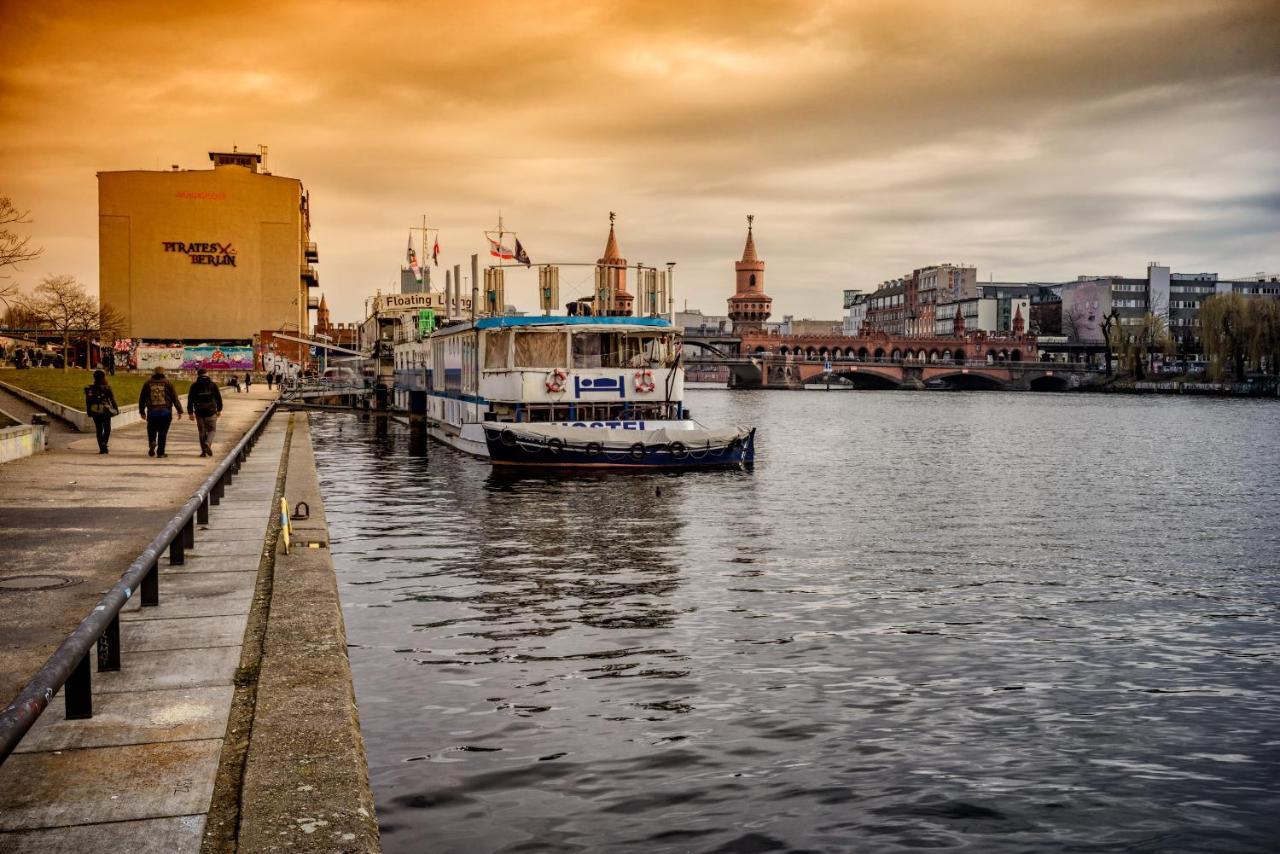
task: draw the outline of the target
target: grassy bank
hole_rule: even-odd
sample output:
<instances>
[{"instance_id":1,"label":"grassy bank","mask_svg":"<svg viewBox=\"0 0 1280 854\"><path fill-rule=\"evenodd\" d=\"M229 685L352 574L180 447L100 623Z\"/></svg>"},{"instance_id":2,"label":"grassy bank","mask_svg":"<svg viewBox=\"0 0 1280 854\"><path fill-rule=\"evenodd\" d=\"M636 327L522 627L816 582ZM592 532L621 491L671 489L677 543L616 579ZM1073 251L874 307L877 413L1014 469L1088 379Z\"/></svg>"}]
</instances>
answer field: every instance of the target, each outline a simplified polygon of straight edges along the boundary
<instances>
[{"instance_id":1,"label":"grassy bank","mask_svg":"<svg viewBox=\"0 0 1280 854\"><path fill-rule=\"evenodd\" d=\"M38 368L26 370L6 370L0 374L0 380L84 412L85 404L83 388L92 382L92 371L77 369L65 371L52 368ZM107 378L122 411L136 406L141 387L149 377L149 373L120 373ZM180 395L185 395L191 384L185 380L174 380L174 386Z\"/></svg>"}]
</instances>

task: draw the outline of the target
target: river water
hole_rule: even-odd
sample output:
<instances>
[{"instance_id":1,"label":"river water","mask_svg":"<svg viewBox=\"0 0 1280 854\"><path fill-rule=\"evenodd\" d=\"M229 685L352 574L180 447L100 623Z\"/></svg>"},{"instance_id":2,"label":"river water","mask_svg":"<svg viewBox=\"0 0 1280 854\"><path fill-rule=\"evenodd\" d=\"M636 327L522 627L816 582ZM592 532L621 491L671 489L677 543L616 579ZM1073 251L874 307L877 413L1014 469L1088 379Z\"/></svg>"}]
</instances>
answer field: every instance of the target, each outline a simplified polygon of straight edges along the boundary
<instances>
[{"instance_id":1,"label":"river water","mask_svg":"<svg viewBox=\"0 0 1280 854\"><path fill-rule=\"evenodd\" d=\"M487 465L354 413L311 418L370 769L386 850L447 852L890 851L940 847L976 851L1275 851L1280 839L1280 453L1280 403L1257 401L1016 393L766 392L692 391L689 402L700 420L750 422L761 428L754 472L500 480Z\"/></svg>"}]
</instances>

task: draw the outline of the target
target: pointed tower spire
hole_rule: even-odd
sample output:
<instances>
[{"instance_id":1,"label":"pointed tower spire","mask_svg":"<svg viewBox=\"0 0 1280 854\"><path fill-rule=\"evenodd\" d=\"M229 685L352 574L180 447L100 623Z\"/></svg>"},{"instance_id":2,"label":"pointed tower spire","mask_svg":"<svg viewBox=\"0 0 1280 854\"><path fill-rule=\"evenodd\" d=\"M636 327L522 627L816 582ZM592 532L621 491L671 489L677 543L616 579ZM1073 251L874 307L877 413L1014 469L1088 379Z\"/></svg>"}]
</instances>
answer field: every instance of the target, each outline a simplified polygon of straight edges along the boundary
<instances>
[{"instance_id":1,"label":"pointed tower spire","mask_svg":"<svg viewBox=\"0 0 1280 854\"><path fill-rule=\"evenodd\" d=\"M1021 311L1021 307L1019 304L1016 308L1012 324L1012 330L1014 335L1020 336L1024 334L1025 330L1025 323Z\"/></svg>"},{"instance_id":2,"label":"pointed tower spire","mask_svg":"<svg viewBox=\"0 0 1280 854\"><path fill-rule=\"evenodd\" d=\"M748 227L748 232L742 258L742 262L755 262L759 260L757 255L753 237L753 225L754 215L747 215Z\"/></svg>"},{"instance_id":3,"label":"pointed tower spire","mask_svg":"<svg viewBox=\"0 0 1280 854\"><path fill-rule=\"evenodd\" d=\"M621 316L631 316L635 298L626 291L626 259L621 256L616 237L614 223L616 216L615 212L609 211L610 227L604 254L597 262L598 269L603 268L603 274L606 285L613 293L614 314Z\"/></svg>"},{"instance_id":4,"label":"pointed tower spire","mask_svg":"<svg viewBox=\"0 0 1280 854\"><path fill-rule=\"evenodd\" d=\"M616 238L614 224L616 216L615 212L610 211L609 215L610 227L604 254L601 260L602 262L609 261L623 260L620 253Z\"/></svg>"},{"instance_id":5,"label":"pointed tower spire","mask_svg":"<svg viewBox=\"0 0 1280 854\"><path fill-rule=\"evenodd\" d=\"M747 215L748 231L741 261L735 262L736 284L735 294L728 299L728 313L736 329L761 328L771 313L771 298L765 294L763 285L765 264L758 256L754 242L753 231L754 215Z\"/></svg>"}]
</instances>

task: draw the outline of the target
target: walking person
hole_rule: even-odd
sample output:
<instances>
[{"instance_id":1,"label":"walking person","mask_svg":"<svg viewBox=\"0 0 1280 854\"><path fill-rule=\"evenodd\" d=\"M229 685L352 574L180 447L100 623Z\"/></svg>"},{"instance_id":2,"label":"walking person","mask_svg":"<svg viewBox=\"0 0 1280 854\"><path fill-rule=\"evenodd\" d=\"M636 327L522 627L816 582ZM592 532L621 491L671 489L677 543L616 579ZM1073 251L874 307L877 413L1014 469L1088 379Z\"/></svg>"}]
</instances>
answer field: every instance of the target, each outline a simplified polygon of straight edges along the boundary
<instances>
[{"instance_id":1,"label":"walking person","mask_svg":"<svg viewBox=\"0 0 1280 854\"><path fill-rule=\"evenodd\" d=\"M244 384L245 392L248 392L252 382L251 372L246 372L244 376Z\"/></svg>"},{"instance_id":2,"label":"walking person","mask_svg":"<svg viewBox=\"0 0 1280 854\"><path fill-rule=\"evenodd\" d=\"M179 416L183 415L183 409L173 384L166 378L162 367L157 367L148 381L142 386L138 403L141 414L146 418L149 450L148 456L164 458L167 436L173 420L173 408L176 408Z\"/></svg>"},{"instance_id":3,"label":"walking person","mask_svg":"<svg viewBox=\"0 0 1280 854\"><path fill-rule=\"evenodd\" d=\"M202 368L197 370L197 378L189 390L187 405L189 418L197 423L202 457L212 456L212 442L217 420L223 408L223 402L217 386L207 375L207 371Z\"/></svg>"},{"instance_id":4,"label":"walking person","mask_svg":"<svg viewBox=\"0 0 1280 854\"><path fill-rule=\"evenodd\" d=\"M87 412L93 420L100 454L108 454L108 445L111 433L112 418L120 412L112 389L107 382L105 371L95 370L93 376L93 383L84 389Z\"/></svg>"},{"instance_id":5,"label":"walking person","mask_svg":"<svg viewBox=\"0 0 1280 854\"><path fill-rule=\"evenodd\" d=\"M271 391L273 387L274 375L274 369L267 372L266 375L266 381L269 391Z\"/></svg>"}]
</instances>

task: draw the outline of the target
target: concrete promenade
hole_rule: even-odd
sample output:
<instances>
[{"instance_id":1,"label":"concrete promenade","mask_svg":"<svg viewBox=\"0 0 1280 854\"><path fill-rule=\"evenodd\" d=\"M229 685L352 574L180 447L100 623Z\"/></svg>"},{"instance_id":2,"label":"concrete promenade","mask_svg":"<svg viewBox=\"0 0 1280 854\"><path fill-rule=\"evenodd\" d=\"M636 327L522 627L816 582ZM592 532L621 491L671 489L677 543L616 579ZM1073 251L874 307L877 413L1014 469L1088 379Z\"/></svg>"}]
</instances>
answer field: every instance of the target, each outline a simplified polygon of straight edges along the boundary
<instances>
[{"instance_id":1,"label":"concrete promenade","mask_svg":"<svg viewBox=\"0 0 1280 854\"><path fill-rule=\"evenodd\" d=\"M145 425L137 424L113 432L109 455L99 455L93 434L64 433L45 453L0 465L0 703L7 704L110 587L265 409L274 396L256 388L249 394L226 393L212 458L200 458L195 424L185 418L175 423L169 434L168 458L148 458Z\"/></svg>"},{"instance_id":2,"label":"concrete promenade","mask_svg":"<svg viewBox=\"0 0 1280 854\"><path fill-rule=\"evenodd\" d=\"M169 852L268 850L377 851L378 836L346 651L346 643L306 416L278 412L207 524L197 526L195 544L180 567L160 561L160 605L143 610L136 596L121 613L122 669L114 673L94 673L94 718L65 721L62 697L57 697L0 771L0 852L78 852L91 849ZM138 544L115 543L124 553L107 571L54 591L20 590L0 591L0 625L22 638L13 625L46 627L51 651L66 633L47 630L40 596L85 586L88 601L77 603L67 595L55 601L74 626L214 465L196 456L186 478L175 468L148 505L144 493L131 492L132 511L153 511L156 518L139 517ZM145 457L145 434L134 453L124 452L137 438L122 435L121 451L102 457L72 444L63 456L78 455L125 472L151 464L160 468L198 452L193 436L179 434L166 461ZM232 396L223 424L237 423L217 440L217 461L266 405L266 396ZM313 516L295 524L299 548L284 556L275 519L280 496L310 504ZM44 546L53 558L91 570L71 527ZM5 659L14 665L40 658L26 673L6 671L6 680L21 685L49 653L10 642ZM6 538L0 555L32 563L32 556ZM53 494L36 493L55 513L66 511ZM116 507L89 508L108 527ZM48 454L46 472L76 463ZM0 519L8 525L8 493Z\"/></svg>"}]
</instances>

